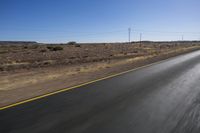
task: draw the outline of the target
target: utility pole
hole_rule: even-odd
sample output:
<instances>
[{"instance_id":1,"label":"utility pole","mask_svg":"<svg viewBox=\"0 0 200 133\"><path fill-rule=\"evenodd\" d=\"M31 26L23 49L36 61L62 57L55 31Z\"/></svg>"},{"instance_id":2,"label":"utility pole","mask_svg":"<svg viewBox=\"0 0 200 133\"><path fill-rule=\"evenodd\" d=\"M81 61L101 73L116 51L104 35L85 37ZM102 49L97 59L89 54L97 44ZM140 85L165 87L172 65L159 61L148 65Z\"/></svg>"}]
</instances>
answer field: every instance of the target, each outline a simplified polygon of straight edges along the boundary
<instances>
[{"instance_id":1,"label":"utility pole","mask_svg":"<svg viewBox=\"0 0 200 133\"><path fill-rule=\"evenodd\" d=\"M182 42L184 39L184 35L182 35Z\"/></svg>"},{"instance_id":2,"label":"utility pole","mask_svg":"<svg viewBox=\"0 0 200 133\"><path fill-rule=\"evenodd\" d=\"M142 40L142 33L140 33L140 43Z\"/></svg>"},{"instance_id":3,"label":"utility pole","mask_svg":"<svg viewBox=\"0 0 200 133\"><path fill-rule=\"evenodd\" d=\"M131 28L128 28L128 41L130 45L131 42Z\"/></svg>"}]
</instances>

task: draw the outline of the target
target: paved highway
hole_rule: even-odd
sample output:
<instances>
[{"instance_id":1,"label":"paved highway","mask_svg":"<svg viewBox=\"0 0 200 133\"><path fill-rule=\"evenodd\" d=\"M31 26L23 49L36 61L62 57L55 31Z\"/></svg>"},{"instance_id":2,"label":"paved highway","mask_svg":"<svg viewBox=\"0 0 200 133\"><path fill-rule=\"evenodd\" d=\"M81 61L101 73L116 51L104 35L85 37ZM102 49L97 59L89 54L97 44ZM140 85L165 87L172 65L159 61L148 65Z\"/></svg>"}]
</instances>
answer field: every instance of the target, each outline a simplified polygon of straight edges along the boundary
<instances>
[{"instance_id":1,"label":"paved highway","mask_svg":"<svg viewBox=\"0 0 200 133\"><path fill-rule=\"evenodd\" d=\"M0 133L199 133L200 131L200 51L196 51L191 53L179 56L154 65L136 70L122 75L97 82L68 91L57 94L37 100L6 109L0 111Z\"/></svg>"}]
</instances>

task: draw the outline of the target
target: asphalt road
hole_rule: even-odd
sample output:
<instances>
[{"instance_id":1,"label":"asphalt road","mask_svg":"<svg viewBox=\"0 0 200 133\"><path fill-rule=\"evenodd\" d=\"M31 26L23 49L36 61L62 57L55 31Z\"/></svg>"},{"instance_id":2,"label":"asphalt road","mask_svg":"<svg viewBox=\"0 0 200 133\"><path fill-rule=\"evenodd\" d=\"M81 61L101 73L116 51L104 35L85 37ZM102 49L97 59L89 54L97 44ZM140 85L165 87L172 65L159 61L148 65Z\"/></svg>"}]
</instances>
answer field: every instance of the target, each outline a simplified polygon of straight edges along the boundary
<instances>
[{"instance_id":1,"label":"asphalt road","mask_svg":"<svg viewBox=\"0 0 200 133\"><path fill-rule=\"evenodd\" d=\"M196 51L191 53L176 57L161 63L157 64L115 77L94 83L78 88L41 99L3 110L0 111L0 133L199 133L200 131L200 51Z\"/></svg>"}]
</instances>

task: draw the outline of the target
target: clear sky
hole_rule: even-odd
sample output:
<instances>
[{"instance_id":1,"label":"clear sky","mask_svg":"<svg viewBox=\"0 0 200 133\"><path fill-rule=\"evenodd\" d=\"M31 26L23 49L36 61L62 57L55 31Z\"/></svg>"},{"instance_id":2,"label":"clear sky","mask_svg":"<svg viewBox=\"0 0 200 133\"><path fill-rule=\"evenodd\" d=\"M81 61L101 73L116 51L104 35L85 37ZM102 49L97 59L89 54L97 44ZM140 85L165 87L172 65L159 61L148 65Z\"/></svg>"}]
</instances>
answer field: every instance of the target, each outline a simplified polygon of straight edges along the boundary
<instances>
[{"instance_id":1,"label":"clear sky","mask_svg":"<svg viewBox=\"0 0 200 133\"><path fill-rule=\"evenodd\" d=\"M142 35L142 40L180 40L183 34L185 40L195 40L200 39L200 0L0 0L0 40L16 40L46 42L66 42L70 41L85 42L107 42L128 41L128 27L132 28L131 40L139 40L140 32Z\"/></svg>"}]
</instances>

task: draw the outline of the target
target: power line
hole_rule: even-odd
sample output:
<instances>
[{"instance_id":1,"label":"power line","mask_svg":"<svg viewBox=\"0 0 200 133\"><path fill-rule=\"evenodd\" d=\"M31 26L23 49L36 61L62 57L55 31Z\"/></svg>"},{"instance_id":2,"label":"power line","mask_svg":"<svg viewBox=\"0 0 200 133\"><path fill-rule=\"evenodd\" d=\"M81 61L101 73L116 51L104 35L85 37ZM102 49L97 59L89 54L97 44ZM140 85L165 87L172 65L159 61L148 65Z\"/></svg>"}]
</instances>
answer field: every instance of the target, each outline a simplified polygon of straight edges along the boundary
<instances>
[{"instance_id":1,"label":"power line","mask_svg":"<svg viewBox=\"0 0 200 133\"><path fill-rule=\"evenodd\" d=\"M50 32L57 33L55 32L60 33L58 32L62 33L66 33L67 32L69 34L90 34L88 35L93 34L91 35L96 34L101 34L112 33L125 31L125 29L117 30L110 31L100 32L91 32L93 31L89 32L75 31L65 30L67 31L61 30L52 30L40 28L27 28L29 29L21 28L17 28L13 29L0 29L2 31L29 31L44 32ZM200 32L194 32L178 31L166 31L152 30L136 29L134 29L134 32L152 33L163 33L178 34L200 34ZM130 29L131 31L131 28Z\"/></svg>"},{"instance_id":2,"label":"power line","mask_svg":"<svg viewBox=\"0 0 200 133\"><path fill-rule=\"evenodd\" d=\"M179 31L166 31L152 30L148 30L138 29L134 29L134 31L138 32L142 32L140 31L144 32L149 33L147 32L154 33L164 33L177 34L184 34L182 33L187 34L200 34L200 32L193 32Z\"/></svg>"},{"instance_id":3,"label":"power line","mask_svg":"<svg viewBox=\"0 0 200 133\"><path fill-rule=\"evenodd\" d=\"M123 40L126 40L127 34L127 29L115 30L98 32L88 31L89 32L73 31L56 31L44 29L39 29L34 28L30 29L5 29L1 30L2 32L6 31L5 34L13 33L8 31L13 31L22 32L18 35L22 35L22 38L26 37L35 38L41 38L43 39L45 37L50 39L55 38L62 38L73 39L71 38L79 39L81 38L88 39L96 37L103 38L107 38L107 39L111 40L112 38L109 39L108 37L112 37L117 39L119 39L115 37L123 37ZM140 43L142 40L142 36L143 34L151 36L158 38L158 36L163 36L167 37L174 36L176 39L179 38L178 40L184 40L184 35L187 35L187 37L194 38L195 38L198 40L197 38L199 37L200 33L200 32L187 32L181 31L183 32L177 31L165 31L151 30L135 29L134 27L134 32L131 28L128 28L128 41L130 44L132 38L131 34L135 33L140 34ZM28 32L30 33L25 33L30 30L34 33ZM37 34L35 33L40 32L40 34ZM50 34L46 34L47 31ZM145 36L145 40L147 38L149 38ZM199 36L197 37L195 36ZM56 33L57 32L59 33ZM24 34L26 35L23 35ZM106 36L103 36L104 35Z\"/></svg>"}]
</instances>

